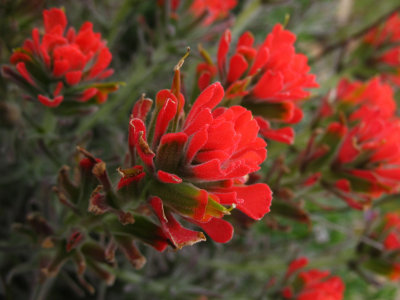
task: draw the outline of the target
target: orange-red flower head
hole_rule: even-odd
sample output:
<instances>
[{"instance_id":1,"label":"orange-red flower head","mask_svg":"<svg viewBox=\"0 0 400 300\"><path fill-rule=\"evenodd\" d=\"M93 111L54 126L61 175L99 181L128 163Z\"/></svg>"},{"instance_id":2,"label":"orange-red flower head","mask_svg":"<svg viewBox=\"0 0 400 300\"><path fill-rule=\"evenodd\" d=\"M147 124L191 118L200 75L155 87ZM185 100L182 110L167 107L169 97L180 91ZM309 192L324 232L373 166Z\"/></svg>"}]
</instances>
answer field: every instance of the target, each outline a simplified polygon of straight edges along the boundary
<instances>
[{"instance_id":1,"label":"orange-red flower head","mask_svg":"<svg viewBox=\"0 0 400 300\"><path fill-rule=\"evenodd\" d=\"M314 163L314 168L320 163L330 164L330 170L334 176L327 179L330 183L326 182L322 171L323 182L331 186L331 190L343 199L353 208L360 209L369 206L372 200L386 193L393 193L399 190L400 166L400 120L394 116L396 109L396 102L394 101L392 88L377 77L366 82L354 81L343 79L339 82L333 102L328 104L328 96L324 105L330 108L321 110L321 116L331 118L339 118L339 122L335 121L328 126L323 136L313 149L313 153L309 156L320 160ZM316 156L317 151L326 149L321 156ZM334 159L329 163L330 158ZM331 182L334 177L334 183Z\"/></svg>"},{"instance_id":2,"label":"orange-red flower head","mask_svg":"<svg viewBox=\"0 0 400 300\"><path fill-rule=\"evenodd\" d=\"M231 10L237 5L237 0L225 0L221 1L207 0L194 0L191 5L190 9L195 16L200 16L204 14L206 15L204 22L205 25L209 25L216 21L220 19L226 18Z\"/></svg>"},{"instance_id":3,"label":"orange-red flower head","mask_svg":"<svg viewBox=\"0 0 400 300\"><path fill-rule=\"evenodd\" d=\"M373 113L369 112L369 118L363 119L346 134L337 154L337 159L335 162L337 174L342 174L343 178L338 187L345 192L355 191L359 196L373 199L385 193L392 193L397 191L399 187L400 171L400 120L396 119L387 119L375 117Z\"/></svg>"},{"instance_id":4,"label":"orange-red flower head","mask_svg":"<svg viewBox=\"0 0 400 300\"><path fill-rule=\"evenodd\" d=\"M393 91L390 85L382 82L378 76L366 82L356 81L350 81L346 79L341 80L338 85L336 98L339 106L339 110L349 114L350 121L362 118L365 113L366 115L368 110L373 110L376 117L377 115L388 119L394 115L396 108L396 104L393 97Z\"/></svg>"},{"instance_id":5,"label":"orange-red flower head","mask_svg":"<svg viewBox=\"0 0 400 300\"><path fill-rule=\"evenodd\" d=\"M66 100L87 101L94 98L99 103L105 102L108 94L119 87L115 84L102 84L97 82L112 75L113 70L108 68L112 58L111 54L100 34L93 31L93 23L85 22L77 32L73 27L67 27L67 19L63 10L56 8L43 11L44 33L42 37L38 28L34 28L32 32L32 38L26 40L22 48L16 49L11 57L10 62L15 65L17 72L8 67L3 68L3 73L18 83L27 90L32 98L36 98L43 104L50 107L56 107Z\"/></svg>"},{"instance_id":6,"label":"orange-red flower head","mask_svg":"<svg viewBox=\"0 0 400 300\"><path fill-rule=\"evenodd\" d=\"M266 144L258 135L259 128L250 111L240 106L234 106L230 108L215 108L223 98L224 91L220 83L216 83L206 88L196 100L185 119L179 108L183 107L184 97L179 94L179 101L172 90L161 90L156 97L156 106L151 115L149 124L147 116L151 109L151 99L141 99L135 105L130 123L130 135L129 142L132 161L141 161L145 167L146 177L142 179L150 182L146 193L151 199L150 203L167 233L173 236L184 243L192 243L203 237L196 233L189 233L175 224L174 213L199 226L212 238L219 242L226 242L232 237L233 227L221 218L230 212L225 206L236 207L254 219L259 219L268 212L271 200L271 191L266 184L245 185L247 175L258 170L260 165L266 158ZM126 181L126 177L120 180Z\"/></svg>"},{"instance_id":7,"label":"orange-red flower head","mask_svg":"<svg viewBox=\"0 0 400 300\"><path fill-rule=\"evenodd\" d=\"M400 46L398 45L400 41L400 13L396 12L391 15L386 22L370 30L364 37L364 43L368 45L375 50L372 54L372 61L376 64L379 70L379 65L384 65L385 69L390 71L383 71L380 75L382 78L400 86Z\"/></svg>"},{"instance_id":8,"label":"orange-red flower head","mask_svg":"<svg viewBox=\"0 0 400 300\"><path fill-rule=\"evenodd\" d=\"M261 133L266 137L282 142L293 143L294 133L289 127L272 129L270 121L289 124L298 123L302 118L302 112L296 102L307 98L311 93L305 89L318 87L314 75L309 74L310 68L307 63L307 58L302 54L296 53L294 46L296 36L277 23L261 45L255 46L253 35L249 32L244 33L239 39L233 54L228 60L228 55L231 45L231 34L228 29L221 37L218 50L216 67L220 78L227 90L225 97L225 101L241 101L242 105L253 112L258 118L259 124L262 129ZM209 82L216 73L208 61L205 68L204 63L198 68L199 78L198 84L201 89Z\"/></svg>"},{"instance_id":9,"label":"orange-red flower head","mask_svg":"<svg viewBox=\"0 0 400 300\"><path fill-rule=\"evenodd\" d=\"M295 278L298 283L293 286L288 286L283 289L282 295L285 299L302 300L342 300L344 296L345 285L339 276L331 276L329 271L321 271L317 269L303 270L308 263L308 258L302 257L295 260L290 264L286 277L287 279L291 278Z\"/></svg>"}]
</instances>

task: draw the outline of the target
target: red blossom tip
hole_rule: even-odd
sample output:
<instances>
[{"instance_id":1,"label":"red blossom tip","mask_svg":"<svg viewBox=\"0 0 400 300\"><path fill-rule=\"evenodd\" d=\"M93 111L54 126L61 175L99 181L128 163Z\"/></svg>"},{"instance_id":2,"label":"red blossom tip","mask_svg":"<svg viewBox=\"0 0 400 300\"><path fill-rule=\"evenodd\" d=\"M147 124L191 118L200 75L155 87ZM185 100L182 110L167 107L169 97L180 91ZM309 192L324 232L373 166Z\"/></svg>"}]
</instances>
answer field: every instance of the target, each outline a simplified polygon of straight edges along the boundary
<instances>
[{"instance_id":1,"label":"red blossom tip","mask_svg":"<svg viewBox=\"0 0 400 300\"><path fill-rule=\"evenodd\" d=\"M77 231L74 231L69 237L67 241L66 249L68 253L69 252L78 246L82 241L84 237L84 236L81 232Z\"/></svg>"},{"instance_id":2,"label":"red blossom tip","mask_svg":"<svg viewBox=\"0 0 400 300\"><path fill-rule=\"evenodd\" d=\"M67 24L67 20L64 11L61 9L55 8L51 8L53 9L45 10L43 12L43 17L45 29L46 33L49 33L56 29L61 31L61 34L65 29Z\"/></svg>"},{"instance_id":3,"label":"red blossom tip","mask_svg":"<svg viewBox=\"0 0 400 300\"><path fill-rule=\"evenodd\" d=\"M124 169L118 168L118 171L122 177L119 182L117 188L118 190L135 182L138 182L145 177L146 173L143 170L143 166L135 166L133 167L128 169Z\"/></svg>"},{"instance_id":4,"label":"red blossom tip","mask_svg":"<svg viewBox=\"0 0 400 300\"><path fill-rule=\"evenodd\" d=\"M180 249L187 245L192 245L198 242L206 240L203 233L187 229L181 226L181 225L174 217L169 211L165 211L161 199L158 197L153 197L150 199L150 203L153 209L161 224L161 227L164 233L170 241L175 248Z\"/></svg>"},{"instance_id":5,"label":"red blossom tip","mask_svg":"<svg viewBox=\"0 0 400 300\"><path fill-rule=\"evenodd\" d=\"M196 220L191 219L187 219L188 221L193 223L202 228L215 242L220 243L226 243L230 241L232 239L234 230L232 225L228 222L222 219L217 218L213 218L209 221L204 223L195 221Z\"/></svg>"},{"instance_id":6,"label":"red blossom tip","mask_svg":"<svg viewBox=\"0 0 400 300\"><path fill-rule=\"evenodd\" d=\"M157 176L159 180L165 183L169 183L178 184L182 182L182 179L178 176L177 175L162 171L163 170L159 170L157 173Z\"/></svg>"},{"instance_id":7,"label":"red blossom tip","mask_svg":"<svg viewBox=\"0 0 400 300\"><path fill-rule=\"evenodd\" d=\"M51 107L56 107L60 105L64 98L63 96L58 96L53 99L51 99L43 95L40 95L39 93L38 98L39 102L46 106Z\"/></svg>"}]
</instances>

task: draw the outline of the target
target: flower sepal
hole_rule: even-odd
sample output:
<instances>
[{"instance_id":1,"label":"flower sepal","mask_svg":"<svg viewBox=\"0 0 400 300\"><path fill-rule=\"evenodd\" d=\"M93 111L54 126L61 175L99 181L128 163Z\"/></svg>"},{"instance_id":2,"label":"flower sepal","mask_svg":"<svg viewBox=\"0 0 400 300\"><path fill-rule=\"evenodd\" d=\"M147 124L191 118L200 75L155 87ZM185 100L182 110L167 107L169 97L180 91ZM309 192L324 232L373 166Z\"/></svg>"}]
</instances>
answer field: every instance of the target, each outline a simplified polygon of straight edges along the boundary
<instances>
[{"instance_id":1,"label":"flower sepal","mask_svg":"<svg viewBox=\"0 0 400 300\"><path fill-rule=\"evenodd\" d=\"M225 207L218 202L218 198L209 193L205 190L197 188L192 184L184 182L178 184L161 182L157 180L153 180L150 185L151 190L153 195L161 198L166 206L183 216L202 222L209 220L213 217L219 218L230 214L229 209Z\"/></svg>"}]
</instances>

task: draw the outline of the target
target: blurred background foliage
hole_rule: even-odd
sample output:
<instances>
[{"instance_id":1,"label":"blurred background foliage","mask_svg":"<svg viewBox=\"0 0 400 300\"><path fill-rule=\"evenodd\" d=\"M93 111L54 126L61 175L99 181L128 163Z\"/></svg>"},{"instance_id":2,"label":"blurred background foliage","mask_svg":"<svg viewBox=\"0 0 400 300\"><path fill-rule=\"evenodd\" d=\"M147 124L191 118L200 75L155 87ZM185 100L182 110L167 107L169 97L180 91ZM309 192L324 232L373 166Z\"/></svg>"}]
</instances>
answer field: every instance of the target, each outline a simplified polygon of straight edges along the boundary
<instances>
[{"instance_id":1,"label":"blurred background foliage","mask_svg":"<svg viewBox=\"0 0 400 300\"><path fill-rule=\"evenodd\" d=\"M37 266L27 258L37 249L18 233L17 223L24 223L28 214L39 210L50 223L57 223L56 216L60 208L50 188L56 183L57 170L64 164L73 165L76 160L75 145L82 145L107 162L111 177L117 178L116 167L123 162L126 149L129 114L134 102L144 93L153 99L159 89L170 88L174 66L190 45L192 51L182 70L185 93L189 100L196 81L196 65L201 59L197 48L200 43L215 56L218 39L226 27L232 27L233 40L246 30L252 30L257 41L262 41L275 23L287 23L287 28L297 35L297 51L307 55L320 87L305 105L306 118L297 126L296 144L290 147L272 142L268 144L267 171L284 151L288 157L303 147L310 132L308 127L312 112L317 108L323 96L344 76L352 76L351 59L348 54L361 33L398 8L398 0L241 0L230 17L207 28L194 25L192 15L183 12L188 3L183 3L178 19L169 19L154 0L97 1L93 0L0 0L0 64L7 64L13 49L20 46L31 33L32 28L41 24L43 8L64 7L70 24L78 28L86 20L93 22L95 30L103 34L113 55L114 80L126 83L91 115L54 117L49 108L25 101L16 86L0 78L0 278L0 297L4 299L29 299L37 284ZM400 299L398 284L388 283L379 287L369 284L347 266L363 231L364 213L352 210L326 193L322 191L295 195L295 200L299 205L299 211L287 212L290 217L272 213L250 227L245 222L236 228L236 233L230 243L222 245L209 241L175 252L159 253L151 248L139 245L148 263L141 271L134 270L124 259L118 262L119 268L113 271L117 279L112 287L92 279L97 291L93 296L86 294L71 275L72 265L67 265L53 282L46 299L265 299L270 280L285 273L288 262L299 255L307 255L310 259L310 266L328 270L342 277L346 284L345 300L381 300ZM301 210L310 212L305 221ZM330 206L331 210L322 210L321 205Z\"/></svg>"}]
</instances>

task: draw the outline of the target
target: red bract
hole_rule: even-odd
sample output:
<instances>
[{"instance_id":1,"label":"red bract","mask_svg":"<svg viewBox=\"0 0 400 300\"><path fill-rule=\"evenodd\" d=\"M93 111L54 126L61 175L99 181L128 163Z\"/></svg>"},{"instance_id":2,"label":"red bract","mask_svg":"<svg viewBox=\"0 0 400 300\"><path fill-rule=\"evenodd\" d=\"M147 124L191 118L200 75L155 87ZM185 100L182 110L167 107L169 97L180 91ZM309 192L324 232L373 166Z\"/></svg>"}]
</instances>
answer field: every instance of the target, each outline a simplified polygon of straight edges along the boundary
<instances>
[{"instance_id":1,"label":"red bract","mask_svg":"<svg viewBox=\"0 0 400 300\"><path fill-rule=\"evenodd\" d=\"M257 136L259 128L250 111L240 106L234 106L230 108L215 108L223 98L224 91L220 83L216 83L206 88L196 100L185 119L182 112L184 99L181 94L177 97L176 85L170 90L161 90L156 97L156 106L151 115L150 123L146 126L147 115L150 111L152 102L150 99L142 99L137 102L132 113L129 142L132 162L141 161L145 168L146 176L139 184L147 182L146 194L150 199L150 204L159 220L164 231L176 248L205 239L203 235L184 228L176 221L174 215L179 215L186 220L199 226L213 239L218 242L227 242L232 238L233 227L221 218L230 212L225 206L236 207L254 219L260 219L268 212L271 200L271 191L266 184L245 185L248 174L259 170L259 166L266 158L266 143ZM120 181L126 181L125 175Z\"/></svg>"},{"instance_id":2,"label":"red bract","mask_svg":"<svg viewBox=\"0 0 400 300\"><path fill-rule=\"evenodd\" d=\"M393 97L393 91L390 85L382 83L380 79L376 77L364 83L360 81L354 81L352 82L346 79L342 79L338 84L336 97L339 110L348 113L350 120L354 120L362 118L372 110L374 111L375 116L380 116L384 118L389 118L394 115L396 108L396 104Z\"/></svg>"},{"instance_id":3,"label":"red bract","mask_svg":"<svg viewBox=\"0 0 400 300\"><path fill-rule=\"evenodd\" d=\"M341 300L343 297L345 286L340 277L336 276L331 276L329 271L322 271L315 269L304 271L299 271L302 269L308 264L308 260L305 258L301 258L291 263L286 277L300 283L294 287L288 286L282 292L284 299L309 300Z\"/></svg>"},{"instance_id":4,"label":"red bract","mask_svg":"<svg viewBox=\"0 0 400 300\"><path fill-rule=\"evenodd\" d=\"M113 74L113 69L107 69L111 61L112 56L100 34L93 32L93 23L85 22L77 33L73 27L67 28L67 20L63 10L52 8L43 12L44 32L42 38L37 27L32 30L32 39L27 39L22 48L15 50L10 60L16 67L17 73L8 67L3 67L3 73L15 81L28 91L32 98L36 98L43 104L50 107L56 107L66 100L85 101L95 98L98 103L106 101L109 92L115 91L118 87L116 83L102 84L97 82Z\"/></svg>"},{"instance_id":5,"label":"red bract","mask_svg":"<svg viewBox=\"0 0 400 300\"><path fill-rule=\"evenodd\" d=\"M350 81L344 78L340 81L333 97L326 97L320 113L320 117L339 117L341 122L332 122L327 128L324 135L311 149L311 154L315 156L318 150L325 150L319 158L305 167L314 170L324 164L328 165L331 159L330 170L335 177L327 176L322 171L322 184L344 200L352 207L356 209L362 209L370 204L372 200L380 196L384 193L395 193L400 186L398 182L400 175L400 161L399 157L400 151L400 120L395 117L396 107L392 88L377 77L366 82L356 81ZM309 155L311 161L313 156Z\"/></svg>"},{"instance_id":6,"label":"red bract","mask_svg":"<svg viewBox=\"0 0 400 300\"><path fill-rule=\"evenodd\" d=\"M364 41L372 45L376 46L380 46L386 43L394 43L400 41L400 15L396 12L389 17L387 21L383 24L370 30L364 37Z\"/></svg>"},{"instance_id":7,"label":"red bract","mask_svg":"<svg viewBox=\"0 0 400 300\"><path fill-rule=\"evenodd\" d=\"M325 271L313 270L308 271L299 273L299 278L303 279L304 286L298 295L296 299L299 300L339 300L343 299L343 295L345 287L344 284L340 278L336 276L330 276L329 272Z\"/></svg>"},{"instance_id":8,"label":"red bract","mask_svg":"<svg viewBox=\"0 0 400 300\"><path fill-rule=\"evenodd\" d=\"M399 213L393 212L395 213L387 213L384 217L384 223L385 221L384 230L386 236L384 240L384 246L385 250L390 251L400 251L400 217ZM398 256L397 261L392 263L392 271L389 276L391 280L396 280L400 279L400 261Z\"/></svg>"},{"instance_id":9,"label":"red bract","mask_svg":"<svg viewBox=\"0 0 400 300\"><path fill-rule=\"evenodd\" d=\"M336 187L349 196L352 195L360 199L352 204L357 208L362 208L361 203L368 204L370 200L380 196L383 193L392 193L397 191L399 187L400 171L400 120L396 119L386 119L376 116L372 110L366 110L360 121L345 135L343 142L340 147L334 164L333 162L335 173L342 178L337 182ZM358 202L360 205L354 205Z\"/></svg>"},{"instance_id":10,"label":"red bract","mask_svg":"<svg viewBox=\"0 0 400 300\"><path fill-rule=\"evenodd\" d=\"M290 263L290 264L286 273L285 277L289 277L299 270L305 267L309 262L308 258L304 257L299 257L301 258L296 259Z\"/></svg>"},{"instance_id":11,"label":"red bract","mask_svg":"<svg viewBox=\"0 0 400 300\"><path fill-rule=\"evenodd\" d=\"M382 74L381 77L390 81L400 86L400 47L398 44L400 41L400 14L397 12L390 16L388 20L383 24L369 31L364 38L364 42L377 50L383 50L373 52L373 61L377 63L386 65L386 70L389 66L391 70Z\"/></svg>"},{"instance_id":12,"label":"red bract","mask_svg":"<svg viewBox=\"0 0 400 300\"><path fill-rule=\"evenodd\" d=\"M384 246L386 250L400 250L400 215L397 213L387 213L384 217L384 230L387 234L384 240Z\"/></svg>"},{"instance_id":13,"label":"red bract","mask_svg":"<svg viewBox=\"0 0 400 300\"><path fill-rule=\"evenodd\" d=\"M269 122L274 121L291 124L299 122L302 118L302 112L297 105L298 101L306 99L311 93L304 89L318 87L314 75L309 74L310 68L307 63L306 55L296 53L294 46L296 36L288 30L284 30L281 24L277 24L261 45L254 46L254 38L250 32L244 33L239 39L235 50L228 62L227 58L231 42L231 34L228 29L221 38L217 56L217 64L219 75L227 90L225 101L241 101L242 105L251 110L254 114L259 116L259 125L264 130L260 131L265 137L287 143L293 143L294 133L289 127L276 129L272 129ZM204 78L200 76L199 83L200 88L205 85ZM208 71L207 80L211 80L213 73Z\"/></svg>"},{"instance_id":14,"label":"red bract","mask_svg":"<svg viewBox=\"0 0 400 300\"><path fill-rule=\"evenodd\" d=\"M218 20L226 18L231 10L237 5L237 0L225 0L221 1L209 0L194 0L191 5L190 9L195 16L199 17L205 15L204 25L209 25Z\"/></svg>"}]
</instances>

